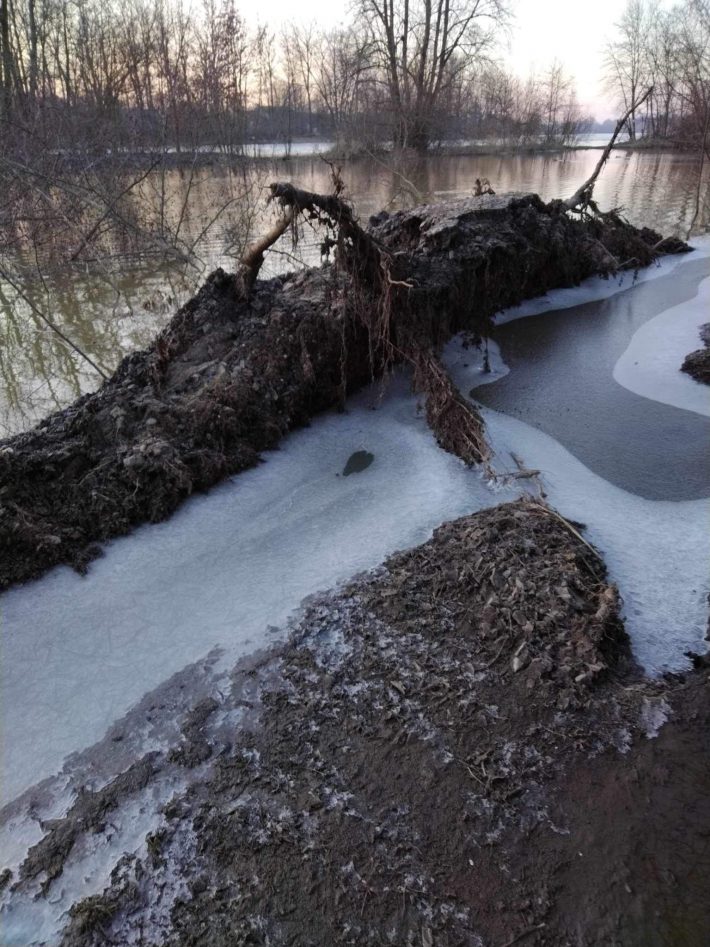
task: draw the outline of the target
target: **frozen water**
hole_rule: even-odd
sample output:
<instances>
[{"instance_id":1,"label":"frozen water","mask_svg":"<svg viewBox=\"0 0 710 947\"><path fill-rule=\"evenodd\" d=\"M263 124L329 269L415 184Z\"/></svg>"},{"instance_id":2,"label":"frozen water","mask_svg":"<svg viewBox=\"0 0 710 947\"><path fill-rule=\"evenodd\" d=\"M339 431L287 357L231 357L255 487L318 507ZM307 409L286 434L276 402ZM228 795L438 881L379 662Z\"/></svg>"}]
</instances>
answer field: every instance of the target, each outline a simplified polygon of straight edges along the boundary
<instances>
[{"instance_id":1,"label":"frozen water","mask_svg":"<svg viewBox=\"0 0 710 947\"><path fill-rule=\"evenodd\" d=\"M611 579L617 583L624 600L624 617L636 657L649 673L687 666L686 650L705 652L710 584L710 544L707 529L710 518L710 499L676 502L645 499L617 487L589 469L552 437L537 428L492 409L483 409L490 441L497 454L497 464L514 469L510 452L522 457L527 467L540 470L549 502L566 516L588 524L587 537L603 552ZM693 411L708 406L708 390L678 371L686 353L699 346L696 326L709 320L710 280L704 280L696 297L660 314L640 328L620 362L623 379L614 377L639 395ZM577 289L556 291L503 313L497 321L506 322L547 311L569 308L631 288L629 278L621 283L593 278ZM462 349L460 340L453 340L446 349L445 362L463 393L508 374L497 347L490 346L491 375L481 373L482 356ZM641 271L638 282L644 282L710 253L710 240L702 239L694 253L664 260L651 271ZM625 356L634 351L649 360L647 368L629 367ZM666 342L666 332L673 336L673 342Z\"/></svg>"},{"instance_id":2,"label":"frozen water","mask_svg":"<svg viewBox=\"0 0 710 947\"><path fill-rule=\"evenodd\" d=\"M710 389L679 370L686 355L702 347L698 331L703 324L710 322L710 278L701 281L697 295L693 300L668 309L641 326L633 336L628 347L616 364L613 375L615 381L632 392L659 402L710 416Z\"/></svg>"},{"instance_id":3,"label":"frozen water","mask_svg":"<svg viewBox=\"0 0 710 947\"><path fill-rule=\"evenodd\" d=\"M175 672L221 644L229 661L274 641L266 626L282 626L303 597L375 565L394 550L424 542L439 523L510 498L513 491L492 490L480 476L440 449L417 411L405 378L399 376L376 411L377 391L371 390L354 399L347 414L325 416L287 439L282 450L269 455L266 463L185 504L168 522L143 528L131 536L111 543L85 578L62 566L36 582L9 591L0 600L3 627L2 716L4 752L2 798L6 801L60 768L67 754L98 741L112 723L146 693ZM367 469L347 477L340 476L349 457L355 450L368 450L375 458Z\"/></svg>"},{"instance_id":4,"label":"frozen water","mask_svg":"<svg viewBox=\"0 0 710 947\"><path fill-rule=\"evenodd\" d=\"M470 389L495 382L509 374L510 370L503 360L499 345L490 338L488 342L489 371L484 371L484 357L483 350L472 346L464 347L462 336L454 336L444 348L442 358L450 373L458 382L463 392L467 394Z\"/></svg>"}]
</instances>

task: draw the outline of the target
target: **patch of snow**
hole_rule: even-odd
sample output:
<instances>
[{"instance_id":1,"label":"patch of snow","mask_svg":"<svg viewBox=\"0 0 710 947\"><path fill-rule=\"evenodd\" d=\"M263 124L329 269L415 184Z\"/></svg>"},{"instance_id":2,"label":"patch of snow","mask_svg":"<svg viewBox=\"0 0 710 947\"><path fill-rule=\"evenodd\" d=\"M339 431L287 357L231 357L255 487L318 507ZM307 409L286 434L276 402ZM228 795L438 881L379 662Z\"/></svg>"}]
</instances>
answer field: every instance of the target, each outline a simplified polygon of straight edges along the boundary
<instances>
[{"instance_id":1,"label":"patch of snow","mask_svg":"<svg viewBox=\"0 0 710 947\"><path fill-rule=\"evenodd\" d=\"M697 296L692 300L666 310L640 327L615 365L613 375L616 382L631 391L646 398L710 417L710 389L679 370L687 354L703 347L697 330L710 320L710 277L700 283Z\"/></svg>"}]
</instances>

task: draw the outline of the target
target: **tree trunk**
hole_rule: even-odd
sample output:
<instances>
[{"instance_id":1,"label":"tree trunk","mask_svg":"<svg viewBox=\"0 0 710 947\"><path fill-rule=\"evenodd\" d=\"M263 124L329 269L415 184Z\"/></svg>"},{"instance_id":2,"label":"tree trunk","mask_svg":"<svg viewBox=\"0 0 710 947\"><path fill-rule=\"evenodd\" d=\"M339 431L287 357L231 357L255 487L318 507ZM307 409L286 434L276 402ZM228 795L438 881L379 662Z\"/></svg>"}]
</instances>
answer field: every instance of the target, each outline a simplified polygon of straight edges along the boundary
<instances>
[{"instance_id":1,"label":"tree trunk","mask_svg":"<svg viewBox=\"0 0 710 947\"><path fill-rule=\"evenodd\" d=\"M10 44L10 13L9 8L10 0L0 0L0 105L3 117L9 116L12 105L13 64L12 59L12 52Z\"/></svg>"}]
</instances>

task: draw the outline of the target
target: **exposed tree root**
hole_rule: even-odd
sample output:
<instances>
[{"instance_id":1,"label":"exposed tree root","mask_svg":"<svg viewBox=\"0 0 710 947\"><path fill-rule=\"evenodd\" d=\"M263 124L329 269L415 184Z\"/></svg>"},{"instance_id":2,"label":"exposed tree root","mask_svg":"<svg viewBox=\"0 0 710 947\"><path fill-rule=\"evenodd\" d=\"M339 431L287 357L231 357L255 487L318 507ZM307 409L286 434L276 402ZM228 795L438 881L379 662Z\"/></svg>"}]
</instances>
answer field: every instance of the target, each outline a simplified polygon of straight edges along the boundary
<instances>
[{"instance_id":1,"label":"exposed tree root","mask_svg":"<svg viewBox=\"0 0 710 947\"><path fill-rule=\"evenodd\" d=\"M441 447L471 465L487 462L490 457L490 450L485 438L483 421L475 407L463 398L435 354L431 352L419 352L413 359L415 390L424 393L426 418Z\"/></svg>"}]
</instances>

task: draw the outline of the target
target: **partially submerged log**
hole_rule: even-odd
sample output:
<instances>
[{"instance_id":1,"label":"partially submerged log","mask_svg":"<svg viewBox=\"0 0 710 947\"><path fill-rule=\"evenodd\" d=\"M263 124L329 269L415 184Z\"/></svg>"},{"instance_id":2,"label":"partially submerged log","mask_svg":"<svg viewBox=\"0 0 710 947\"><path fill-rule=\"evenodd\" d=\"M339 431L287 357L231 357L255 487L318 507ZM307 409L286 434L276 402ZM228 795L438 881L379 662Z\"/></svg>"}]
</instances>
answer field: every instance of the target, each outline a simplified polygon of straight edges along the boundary
<instances>
[{"instance_id":1,"label":"partially submerged log","mask_svg":"<svg viewBox=\"0 0 710 947\"><path fill-rule=\"evenodd\" d=\"M435 357L452 334L465 330L485 337L497 311L556 287L574 285L590 275L610 273L619 259L649 264L658 252L660 236L611 218L574 220L555 202L546 205L535 195L481 196L376 216L363 229L340 196L326 197L279 184L272 189L274 199L294 213L321 214L336 228L336 263L265 281L215 271L147 350L127 356L105 385L25 433L0 443L0 588L29 578L62 561L81 568L98 552L93 544L127 532L139 523L164 519L193 491L206 489L224 477L257 464L261 451L275 447L283 435L326 409L342 406L347 395L398 361L414 364L427 396L427 414L442 444L469 462L485 459L482 422L458 396ZM246 262L253 275L266 247L257 246Z\"/></svg>"},{"instance_id":2,"label":"partially submerged log","mask_svg":"<svg viewBox=\"0 0 710 947\"><path fill-rule=\"evenodd\" d=\"M619 134L630 119L653 92L653 86L651 86L637 99L633 101L625 113L619 118L611 137L591 175L570 198L564 202L567 209L573 211L584 212L590 207L598 214L598 209L592 199L596 182L613 149Z\"/></svg>"}]
</instances>

